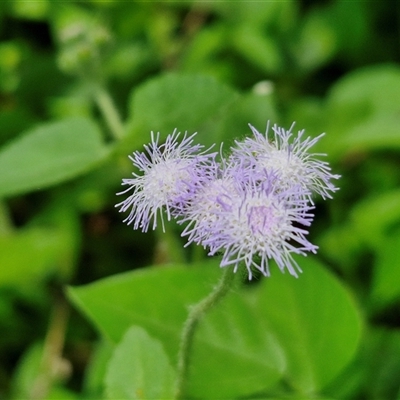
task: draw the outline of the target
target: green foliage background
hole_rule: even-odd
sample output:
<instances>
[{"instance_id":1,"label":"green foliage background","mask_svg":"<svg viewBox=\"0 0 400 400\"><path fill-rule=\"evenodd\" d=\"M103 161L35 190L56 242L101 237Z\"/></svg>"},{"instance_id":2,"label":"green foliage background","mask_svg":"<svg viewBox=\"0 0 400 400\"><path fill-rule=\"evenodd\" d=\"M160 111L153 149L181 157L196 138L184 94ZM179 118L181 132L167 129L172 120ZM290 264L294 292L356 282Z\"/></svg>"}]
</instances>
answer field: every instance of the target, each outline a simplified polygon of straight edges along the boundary
<instances>
[{"instance_id":1,"label":"green foliage background","mask_svg":"<svg viewBox=\"0 0 400 400\"><path fill-rule=\"evenodd\" d=\"M190 305L203 298L222 274L215 259L208 260L201 248L183 248L179 228L169 223L165 234L159 231L144 234L124 225L115 207L122 177L129 177L133 167L126 156L149 142L150 131L159 131L164 138L175 129L198 133L197 139L206 145L229 143L250 133L248 122L263 132L268 120L288 128L294 122L312 136L327 132L314 151L326 153L334 172L343 175L333 201L317 202L316 217L309 236L319 248L318 255L298 260L304 272L297 280L272 268L272 277L247 284L239 281L232 294L201 323L195 343L188 392L190 398L255 398L391 399L400 397L400 79L399 4L389 0L372 2L362 1L157 1L78 1L58 2L46 1L0 1L0 398L23 399L171 398L180 331Z\"/></svg>"}]
</instances>

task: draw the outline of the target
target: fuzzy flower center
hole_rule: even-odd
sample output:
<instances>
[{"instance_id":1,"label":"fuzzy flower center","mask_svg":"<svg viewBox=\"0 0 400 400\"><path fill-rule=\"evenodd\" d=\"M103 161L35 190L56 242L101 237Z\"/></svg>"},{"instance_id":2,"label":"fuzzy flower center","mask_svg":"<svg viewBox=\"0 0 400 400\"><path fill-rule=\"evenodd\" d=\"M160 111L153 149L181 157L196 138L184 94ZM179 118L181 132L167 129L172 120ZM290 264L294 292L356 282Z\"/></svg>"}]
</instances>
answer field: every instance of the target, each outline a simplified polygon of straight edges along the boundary
<instances>
[{"instance_id":1,"label":"fuzzy flower center","mask_svg":"<svg viewBox=\"0 0 400 400\"><path fill-rule=\"evenodd\" d=\"M269 171L278 171L281 182L285 182L287 187L301 183L304 184L304 180L308 180L304 162L295 154L287 151L274 149L270 151L267 157L259 157L259 169Z\"/></svg>"},{"instance_id":2,"label":"fuzzy flower center","mask_svg":"<svg viewBox=\"0 0 400 400\"><path fill-rule=\"evenodd\" d=\"M186 192L191 179L189 166L190 162L189 160L181 159L171 159L155 165L147 172L144 179L143 190L146 191L146 195L149 199L153 199L153 203L164 202L170 202L182 195L182 192Z\"/></svg>"},{"instance_id":3,"label":"fuzzy flower center","mask_svg":"<svg viewBox=\"0 0 400 400\"><path fill-rule=\"evenodd\" d=\"M272 225L276 225L276 217L272 211L270 207L262 206L257 206L255 207L251 207L249 211L249 219L248 223L250 228L254 234L258 234L265 235L270 234Z\"/></svg>"},{"instance_id":4,"label":"fuzzy flower center","mask_svg":"<svg viewBox=\"0 0 400 400\"><path fill-rule=\"evenodd\" d=\"M232 202L231 195L234 191L233 185L231 182L221 179L217 179L211 182L201 190L196 199L195 205L197 210L197 219L203 224L213 224L221 211L226 211L231 208Z\"/></svg>"},{"instance_id":5,"label":"fuzzy flower center","mask_svg":"<svg viewBox=\"0 0 400 400\"><path fill-rule=\"evenodd\" d=\"M291 228L291 224L286 211L282 204L273 199L267 198L261 198L257 197L247 198L240 209L239 218L236 222L234 229L237 235L242 237L242 243L246 243L252 247L259 249L270 247L272 243L276 244L286 239Z\"/></svg>"}]
</instances>

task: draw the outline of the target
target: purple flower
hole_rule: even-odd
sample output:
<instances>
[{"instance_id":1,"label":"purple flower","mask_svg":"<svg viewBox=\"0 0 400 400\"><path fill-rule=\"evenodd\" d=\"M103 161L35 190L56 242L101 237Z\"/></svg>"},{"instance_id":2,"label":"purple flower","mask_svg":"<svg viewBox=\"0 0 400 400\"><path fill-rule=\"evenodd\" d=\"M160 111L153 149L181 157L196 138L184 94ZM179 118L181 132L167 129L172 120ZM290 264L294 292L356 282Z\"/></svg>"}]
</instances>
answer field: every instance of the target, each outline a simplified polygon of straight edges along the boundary
<instances>
[{"instance_id":1,"label":"purple flower","mask_svg":"<svg viewBox=\"0 0 400 400\"><path fill-rule=\"evenodd\" d=\"M258 132L254 127L250 125L254 138L247 138L241 142L236 141L236 147L232 149L232 158L240 161L246 168L250 180L263 180L266 171L275 173L279 181L278 190L285 190L298 185L311 194L317 193L324 198L332 198L331 194L339 189L330 181L341 176L331 174L328 162L319 160L318 157L327 155L318 153L310 153L309 151L324 134L312 139L311 137L303 138L304 130L298 132L297 136L292 133L294 122L288 131L275 125L272 129L274 134L271 138L268 132L269 128L268 123L265 135Z\"/></svg>"},{"instance_id":2,"label":"purple flower","mask_svg":"<svg viewBox=\"0 0 400 400\"><path fill-rule=\"evenodd\" d=\"M221 215L232 206L232 199L239 195L238 182L231 174L231 170L224 165L224 162L220 163L213 161L208 172L208 176L196 190L188 201L178 221L180 224L188 223L182 233L182 236L188 236L188 244L192 243L201 244L207 239L214 230L215 223Z\"/></svg>"},{"instance_id":3,"label":"purple flower","mask_svg":"<svg viewBox=\"0 0 400 400\"><path fill-rule=\"evenodd\" d=\"M253 276L254 270L259 270L264 276L269 276L269 262L274 260L282 272L287 271L295 277L301 270L293 258L294 254L305 255L309 252L315 253L318 248L307 240L308 229L313 219L313 193L328 199L337 189L331 181L340 177L332 174L328 163L319 159L323 154L308 152L323 135L314 138L304 137L304 130L295 135L291 132L294 125L287 131L274 124L272 137L267 132L263 135L250 125L254 136L237 142L226 160L221 153L221 162L215 160L216 154L203 150L203 146L192 143L195 135L185 136L178 142L180 134L175 131L163 143L159 143L159 134L151 136L151 143L145 146L145 152L134 152L130 158L140 173L133 172L133 178L123 180L122 184L129 187L120 194L131 192L129 197L117 205L121 212L130 211L124 221L137 229L148 230L151 222L154 230L159 216L164 230L164 212L169 220L173 217L181 224L186 224L181 236L187 237L187 245L193 242L208 249L210 255L222 254L221 267L233 266L235 273L241 264L246 267L249 279Z\"/></svg>"},{"instance_id":4,"label":"purple flower","mask_svg":"<svg viewBox=\"0 0 400 400\"><path fill-rule=\"evenodd\" d=\"M180 134L175 131L167 137L164 143L159 143L159 134L151 133L151 143L144 146L146 152L135 152L129 157L141 174L131 173L135 177L128 179L123 179L122 185L128 185L127 189L117 194L133 192L128 198L116 205L121 213L130 210L129 214L123 221L133 225L134 230L140 228L144 231L148 230L151 220L153 221L152 228L155 229L159 215L164 231L164 224L163 213L167 214L167 220L171 220L171 215L178 214L181 208L187 201L191 194L204 178L207 162L215 157L215 153L207 154L201 151L204 146L193 143L194 134L190 136L184 135L181 141L178 141Z\"/></svg>"},{"instance_id":5,"label":"purple flower","mask_svg":"<svg viewBox=\"0 0 400 400\"><path fill-rule=\"evenodd\" d=\"M274 259L282 272L288 270L291 275L297 276L297 271L301 271L291 254L305 254L310 251L315 253L317 248L306 239L307 230L300 226L306 227L311 224L313 216L309 211L313 208L307 200L302 188L298 186L285 190L277 190L276 186L277 182L273 174L269 174L262 184L252 182L242 186L239 192L230 191L225 201L226 206L220 209L210 231L201 243L209 248L209 255L222 254L221 268L233 264L235 272L241 263L245 265L251 280L253 267L266 276L269 276L269 261Z\"/></svg>"}]
</instances>

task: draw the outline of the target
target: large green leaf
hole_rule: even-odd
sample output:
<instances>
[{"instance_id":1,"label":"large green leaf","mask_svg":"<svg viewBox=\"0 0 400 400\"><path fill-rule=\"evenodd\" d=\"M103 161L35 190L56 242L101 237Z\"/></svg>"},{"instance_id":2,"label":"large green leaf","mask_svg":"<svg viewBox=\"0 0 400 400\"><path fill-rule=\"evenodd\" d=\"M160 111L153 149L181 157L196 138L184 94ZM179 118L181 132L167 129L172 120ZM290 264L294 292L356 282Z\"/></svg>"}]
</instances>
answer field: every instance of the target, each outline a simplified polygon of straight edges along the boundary
<instances>
[{"instance_id":1,"label":"large green leaf","mask_svg":"<svg viewBox=\"0 0 400 400\"><path fill-rule=\"evenodd\" d=\"M356 307L347 292L336 279L318 264L307 259L301 259L301 264L306 272L298 279L275 272L270 279L264 279L255 287L237 289L207 315L199 327L194 344L189 392L204 398L219 398L251 394L271 387L282 374L302 393L309 393L318 391L338 374L352 358L357 347L360 331L360 320ZM115 342L119 341L124 331L132 324L140 325L161 341L172 360L176 361L180 331L187 314L186 307L204 297L221 272L213 262L210 268L204 265L199 268L174 266L140 270L116 276L79 288L69 288L70 298L95 324L103 333Z\"/></svg>"},{"instance_id":2,"label":"large green leaf","mask_svg":"<svg viewBox=\"0 0 400 400\"><path fill-rule=\"evenodd\" d=\"M267 320L262 317L258 308L254 308L252 303L246 301L245 293L235 291L232 295L225 299L222 305L213 309L206 317L196 333L196 339L192 355L192 361L191 378L189 382L189 392L201 398L233 398L241 395L255 393L271 387L284 373L286 366L285 356L279 342L272 332Z\"/></svg>"},{"instance_id":3,"label":"large green leaf","mask_svg":"<svg viewBox=\"0 0 400 400\"><path fill-rule=\"evenodd\" d=\"M144 269L106 279L83 287L69 289L70 298L88 315L100 330L115 342L119 341L124 331L133 324L142 326L153 336L161 340L169 357L176 362L182 325L187 316L187 307L203 298L211 289L222 273L214 261L211 265L202 265L198 267L171 266ZM277 342L266 328L265 322L259 319L240 296L228 296L209 318L204 319L204 330L196 337L195 352L192 359L193 367L190 378L189 391L204 398L224 398L234 395L245 395L273 385L279 378L284 368L284 359Z\"/></svg>"},{"instance_id":4,"label":"large green leaf","mask_svg":"<svg viewBox=\"0 0 400 400\"><path fill-rule=\"evenodd\" d=\"M106 146L103 144L101 134L97 126L88 119L80 118L71 118L58 122L46 124L25 133L5 146L0 151L0 196L9 196L42 189L69 179L86 172L103 160L108 153Z\"/></svg>"},{"instance_id":5,"label":"large green leaf","mask_svg":"<svg viewBox=\"0 0 400 400\"><path fill-rule=\"evenodd\" d=\"M133 325L125 334L122 340L115 349L108 366L107 374L105 379L106 385L106 394L109 399L168 399L173 397L175 373L160 342L152 337L142 328Z\"/></svg>"},{"instance_id":6,"label":"large green leaf","mask_svg":"<svg viewBox=\"0 0 400 400\"><path fill-rule=\"evenodd\" d=\"M300 392L309 394L317 392L332 380L349 362L353 358L359 342L361 325L360 316L351 297L342 285L318 263L309 258L297 259L304 272L298 279L294 279L290 276L276 273L268 280L264 280L263 284L254 295L255 307L259 313L259 317L267 321L283 349L285 353L287 362L287 378Z\"/></svg>"},{"instance_id":7,"label":"large green leaf","mask_svg":"<svg viewBox=\"0 0 400 400\"><path fill-rule=\"evenodd\" d=\"M210 77L198 75L180 75L170 73L149 81L134 90L132 95L129 110L128 133L123 148L134 149L149 141L151 131L160 132L163 139L176 128L178 131L192 133L199 131L199 141L208 147L222 138L215 137L212 127L218 120L223 112L238 96L234 90Z\"/></svg>"}]
</instances>

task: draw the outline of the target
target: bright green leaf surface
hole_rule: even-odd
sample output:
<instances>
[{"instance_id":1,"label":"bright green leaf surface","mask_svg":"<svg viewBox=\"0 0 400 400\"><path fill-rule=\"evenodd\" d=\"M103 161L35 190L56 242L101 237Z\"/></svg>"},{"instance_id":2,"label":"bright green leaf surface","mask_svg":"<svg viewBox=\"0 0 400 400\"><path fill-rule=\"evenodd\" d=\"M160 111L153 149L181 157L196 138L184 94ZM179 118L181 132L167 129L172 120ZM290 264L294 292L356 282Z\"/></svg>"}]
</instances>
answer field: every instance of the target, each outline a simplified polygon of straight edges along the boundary
<instances>
[{"instance_id":1,"label":"bright green leaf surface","mask_svg":"<svg viewBox=\"0 0 400 400\"><path fill-rule=\"evenodd\" d=\"M134 326L128 329L123 338L116 348L109 363L107 374L105 379L106 385L106 394L109 399L170 399L173 395L175 373L160 342L152 337L142 328Z\"/></svg>"},{"instance_id":2,"label":"bright green leaf surface","mask_svg":"<svg viewBox=\"0 0 400 400\"><path fill-rule=\"evenodd\" d=\"M359 341L361 324L360 317L351 297L341 284L318 263L308 258L302 258L297 260L304 271L298 279L273 271L272 277L265 281L255 294L256 307L262 316L269 324L285 353L287 361L287 379L304 394L318 391L328 383L344 368L354 355Z\"/></svg>"},{"instance_id":3,"label":"bright green leaf surface","mask_svg":"<svg viewBox=\"0 0 400 400\"><path fill-rule=\"evenodd\" d=\"M242 395L256 393L271 387L281 378L286 366L285 356L278 341L271 331L267 321L263 319L259 309L247 302L243 292L239 291L234 293L225 299L222 305L213 309L206 317L203 323L199 326L193 351L191 377L189 384L189 392L202 398L234 398L238 393Z\"/></svg>"},{"instance_id":4,"label":"bright green leaf surface","mask_svg":"<svg viewBox=\"0 0 400 400\"><path fill-rule=\"evenodd\" d=\"M131 148L138 147L149 141L151 131L160 132L163 139L176 128L178 131L192 133L199 131L198 141L208 146L218 141L210 127L217 122L223 110L233 102L238 96L234 90L210 77L198 75L188 75L166 74L143 84L134 91L131 99L129 120L130 128L130 133L125 146Z\"/></svg>"},{"instance_id":5,"label":"bright green leaf surface","mask_svg":"<svg viewBox=\"0 0 400 400\"><path fill-rule=\"evenodd\" d=\"M71 118L59 122L47 124L27 132L0 150L0 196L9 196L42 189L74 177L88 171L107 155L107 150L102 141L101 134L96 125L89 120L82 118Z\"/></svg>"},{"instance_id":6,"label":"bright green leaf surface","mask_svg":"<svg viewBox=\"0 0 400 400\"><path fill-rule=\"evenodd\" d=\"M169 355L175 357L178 351L178 339L183 323L187 316L187 306L195 303L205 296L217 281L221 272L216 264L214 268L197 268L189 269L183 266L175 267L170 266L142 269L110 277L82 287L69 287L69 294L71 299L96 325L104 335L115 343L120 341L125 331L132 325L140 325L146 328L150 335L160 338L163 342Z\"/></svg>"}]
</instances>

